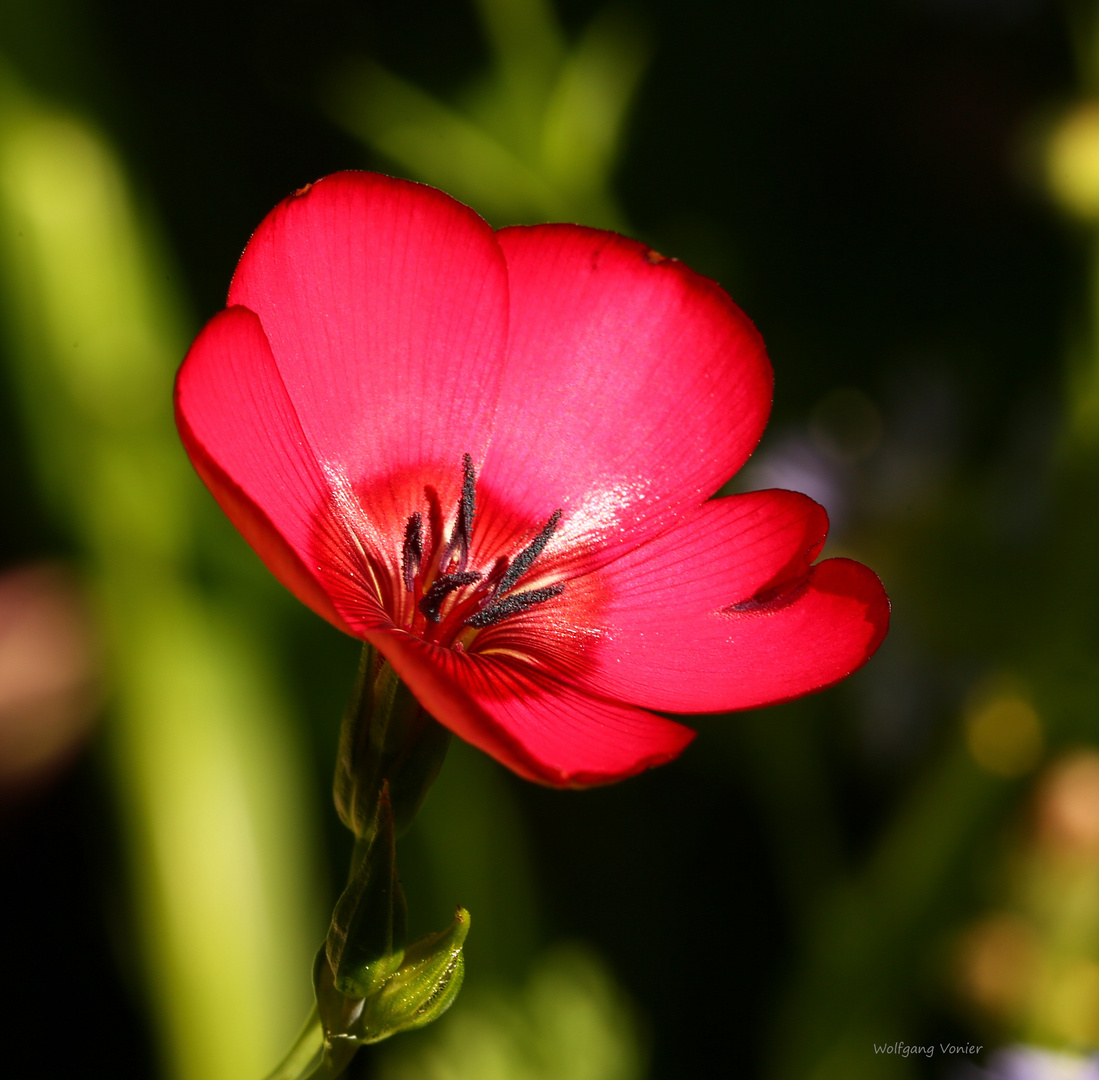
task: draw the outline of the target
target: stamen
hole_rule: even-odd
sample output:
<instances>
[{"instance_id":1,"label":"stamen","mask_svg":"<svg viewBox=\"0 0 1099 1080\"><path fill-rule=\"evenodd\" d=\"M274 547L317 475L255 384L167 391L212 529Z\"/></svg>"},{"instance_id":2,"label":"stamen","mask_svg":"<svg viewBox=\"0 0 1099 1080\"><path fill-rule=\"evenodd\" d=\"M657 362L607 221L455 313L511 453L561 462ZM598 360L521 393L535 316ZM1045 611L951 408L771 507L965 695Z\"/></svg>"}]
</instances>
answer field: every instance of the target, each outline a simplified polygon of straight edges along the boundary
<instances>
[{"instance_id":1,"label":"stamen","mask_svg":"<svg viewBox=\"0 0 1099 1080\"><path fill-rule=\"evenodd\" d=\"M562 515L562 510L558 509L553 514L541 531L529 545L515 557L501 579L497 588L497 594L504 593L518 582L545 548L557 527Z\"/></svg>"},{"instance_id":2,"label":"stamen","mask_svg":"<svg viewBox=\"0 0 1099 1080\"><path fill-rule=\"evenodd\" d=\"M440 567L445 571L456 549L459 553L458 570L463 572L467 564L472 537L473 520L476 506L476 475L471 455L466 452L463 456L463 483L454 530L440 560Z\"/></svg>"},{"instance_id":3,"label":"stamen","mask_svg":"<svg viewBox=\"0 0 1099 1080\"><path fill-rule=\"evenodd\" d=\"M555 511L534 538L512 560L503 555L496 556L486 574L468 569L476 510L476 471L471 453L462 455L463 478L458 506L449 538L444 535L444 521L437 492L430 484L423 487L428 511L413 511L406 523L401 554L401 578L420 614L429 622L441 626L439 630L425 633L425 640L464 648L461 642L454 643L457 629L464 626L477 630L500 622L561 594L566 589L563 582L508 595L535 563L556 531L563 516L561 508ZM448 602L452 593L476 584L469 592ZM405 628L415 633L415 617Z\"/></svg>"},{"instance_id":4,"label":"stamen","mask_svg":"<svg viewBox=\"0 0 1099 1080\"><path fill-rule=\"evenodd\" d=\"M563 592L565 588L563 582L511 595L494 602L484 609L466 620L464 624L477 628L487 627L519 613L556 596Z\"/></svg>"},{"instance_id":5,"label":"stamen","mask_svg":"<svg viewBox=\"0 0 1099 1080\"><path fill-rule=\"evenodd\" d=\"M474 583L480 580L482 575L474 570L442 575L434 582L424 595L419 604L420 611L431 621L437 623L441 621L440 609L443 601L450 593L460 588Z\"/></svg>"},{"instance_id":6,"label":"stamen","mask_svg":"<svg viewBox=\"0 0 1099 1080\"><path fill-rule=\"evenodd\" d=\"M402 552L402 575L407 591L413 592L416 577L421 568L423 553L423 545L422 514L418 510L410 516L406 525L405 535Z\"/></svg>"},{"instance_id":7,"label":"stamen","mask_svg":"<svg viewBox=\"0 0 1099 1080\"><path fill-rule=\"evenodd\" d=\"M476 508L476 477L472 457L466 452L463 456L463 484L457 519L456 528L460 549L459 570L464 572L467 561L472 539L473 522Z\"/></svg>"}]
</instances>

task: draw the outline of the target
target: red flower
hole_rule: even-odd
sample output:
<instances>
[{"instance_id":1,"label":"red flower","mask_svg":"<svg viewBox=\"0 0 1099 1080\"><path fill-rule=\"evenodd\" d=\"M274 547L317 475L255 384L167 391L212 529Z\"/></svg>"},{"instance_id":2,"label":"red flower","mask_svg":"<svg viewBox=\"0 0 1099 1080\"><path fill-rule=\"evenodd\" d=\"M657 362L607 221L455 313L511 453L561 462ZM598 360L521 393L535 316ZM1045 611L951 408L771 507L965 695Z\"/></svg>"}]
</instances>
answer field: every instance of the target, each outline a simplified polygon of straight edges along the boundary
<instances>
[{"instance_id":1,"label":"red flower","mask_svg":"<svg viewBox=\"0 0 1099 1080\"><path fill-rule=\"evenodd\" d=\"M876 575L858 563L836 558L812 566L828 530L825 511L800 493L769 491L709 500L755 448L769 413L773 378L759 333L715 283L623 236L565 224L492 230L470 210L434 189L377 175L344 172L325 179L278 205L254 234L233 277L228 304L201 332L180 370L176 392L178 426L192 462L227 514L276 576L310 607L343 631L374 644L439 722L525 777L560 786L613 781L677 756L693 732L646 709L696 713L740 709L793 698L835 683L865 662L886 633L889 605Z\"/></svg>"}]
</instances>

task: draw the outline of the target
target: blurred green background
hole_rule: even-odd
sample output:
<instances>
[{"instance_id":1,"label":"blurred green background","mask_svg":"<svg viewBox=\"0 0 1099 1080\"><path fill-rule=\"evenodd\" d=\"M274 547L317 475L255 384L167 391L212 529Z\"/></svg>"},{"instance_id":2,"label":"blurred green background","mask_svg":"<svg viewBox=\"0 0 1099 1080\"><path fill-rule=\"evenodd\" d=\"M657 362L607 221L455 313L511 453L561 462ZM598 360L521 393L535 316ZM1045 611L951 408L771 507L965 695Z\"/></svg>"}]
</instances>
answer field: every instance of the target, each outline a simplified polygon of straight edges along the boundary
<instances>
[{"instance_id":1,"label":"blurred green background","mask_svg":"<svg viewBox=\"0 0 1099 1080\"><path fill-rule=\"evenodd\" d=\"M497 224L563 219L624 230L720 281L763 331L777 372L774 421L733 489L792 486L823 501L834 522L828 552L862 558L880 573L894 602L894 628L877 658L847 684L792 706L696 721L701 736L679 762L610 789L559 793L525 784L459 745L399 854L416 932L446 923L456 902L471 909L467 988L438 1025L359 1054L352 1075L397 1080L637 1080L724 1076L781 1080L958 1077L980 1057L875 1053L874 1044L1037 1045L1082 1051L1099 1046L1099 104L1099 36L1092 7L1041 0L727 0L424 0L416 6L333 0L156 5L129 0L0 0L0 498L0 853L5 897L0 954L11 1002L0 1019L4 1075L259 1080L288 1045L309 1003L308 970L349 855L328 797L338 719L354 675L358 649L283 593L233 531L191 472L171 427L170 381L192 335L219 307L248 234L280 197L331 170L365 166L438 184Z\"/></svg>"}]
</instances>

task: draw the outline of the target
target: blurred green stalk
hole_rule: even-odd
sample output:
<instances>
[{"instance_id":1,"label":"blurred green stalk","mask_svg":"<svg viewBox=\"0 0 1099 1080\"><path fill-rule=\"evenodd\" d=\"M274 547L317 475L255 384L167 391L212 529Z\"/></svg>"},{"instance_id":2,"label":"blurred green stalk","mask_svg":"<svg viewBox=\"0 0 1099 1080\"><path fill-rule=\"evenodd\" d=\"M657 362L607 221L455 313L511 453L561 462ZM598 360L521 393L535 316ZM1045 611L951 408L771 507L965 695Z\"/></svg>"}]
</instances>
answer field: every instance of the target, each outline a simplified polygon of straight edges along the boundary
<instances>
[{"instance_id":1,"label":"blurred green stalk","mask_svg":"<svg viewBox=\"0 0 1099 1080\"><path fill-rule=\"evenodd\" d=\"M611 5L593 19L575 43L567 43L548 0L478 0L479 13L494 61L492 70L453 105L439 100L372 61L363 59L345 66L330 82L325 102L332 118L396 165L405 175L441 187L498 225L566 220L596 227L625 230L625 221L613 191L613 179L629 109L651 55L651 42L637 13Z\"/></svg>"},{"instance_id":2,"label":"blurred green stalk","mask_svg":"<svg viewBox=\"0 0 1099 1080\"><path fill-rule=\"evenodd\" d=\"M246 612L197 588L192 576L195 521L205 498L178 445L171 417L171 384L189 337L166 261L109 144L87 124L41 106L0 69L0 263L7 352L44 498L81 553L100 616L111 697L110 759L126 832L148 975L149 1004L167 1056L167 1074L180 1080L245 1080L263 1075L283 1052L308 1003L308 971L322 923L314 915L309 820L299 748Z\"/></svg>"}]
</instances>

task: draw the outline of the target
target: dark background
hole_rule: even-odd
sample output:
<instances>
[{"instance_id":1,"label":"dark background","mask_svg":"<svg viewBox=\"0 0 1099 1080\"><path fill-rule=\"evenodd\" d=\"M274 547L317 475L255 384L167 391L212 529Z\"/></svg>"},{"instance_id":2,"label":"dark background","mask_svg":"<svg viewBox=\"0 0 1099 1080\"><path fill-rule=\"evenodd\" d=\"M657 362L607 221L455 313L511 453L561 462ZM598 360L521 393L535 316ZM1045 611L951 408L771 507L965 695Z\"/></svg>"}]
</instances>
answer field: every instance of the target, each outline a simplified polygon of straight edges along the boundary
<instances>
[{"instance_id":1,"label":"dark background","mask_svg":"<svg viewBox=\"0 0 1099 1080\"><path fill-rule=\"evenodd\" d=\"M507 777L530 841L545 941L577 936L598 948L651 1028L653 1077L785 1076L791 1055L870 997L884 1001L894 1024L881 1039L991 1041L981 1019L959 1003L937 949L990 901L982 866L1025 797L1029 780L1004 781L972 811L941 876L930 878L913 914L873 928L858 913L889 908L865 882L893 827L952 745L965 690L988 665L1019 664L1043 687L1058 676L1029 646L1065 594L1078 596L1077 667L1093 655L1088 533L1079 513L1094 492L1094 473L1057 473L1051 459L1062 417L1065 344L1085 321L1086 233L1060 216L1043 193L1029 133L1079 92L1065 10L1043 0L838 0L834 3L658 0L629 9L648 24L656 49L631 115L615 187L635 234L720 280L762 329L777 373L774 418L757 460L782 462L830 390L854 387L879 410L883 435L873 453L831 475L841 507L832 541L878 569L894 601L894 632L868 670L821 697L756 714L697 722L702 735L681 761L617 787L584 793L553 793ZM317 101L327 73L349 56L367 55L442 98L455 93L490 62L475 10L463 2L153 4L6 0L0 12L0 50L28 86L98 122L114 140L161 219L191 299L196 325L219 309L241 248L264 213L289 191L338 168L391 166L327 120ZM72 767L4 804L0 854L10 906L2 924L5 979L18 1001L4 1011L5 1044L25 1062L13 1075L158 1076L127 928L125 891L110 797L95 743ZM309 726L319 790L329 767L340 703L350 685L356 649L278 601L281 640ZM4 565L42 556L79 557L79 542L46 513L31 478L15 405L0 402L6 514L0 545ZM1048 750L1091 739L1095 716L1076 715L1051 732ZM598 6L574 0L558 5L567 34L577 35ZM825 956L849 932L856 963ZM341 863L343 841L330 814L331 862Z\"/></svg>"}]
</instances>

